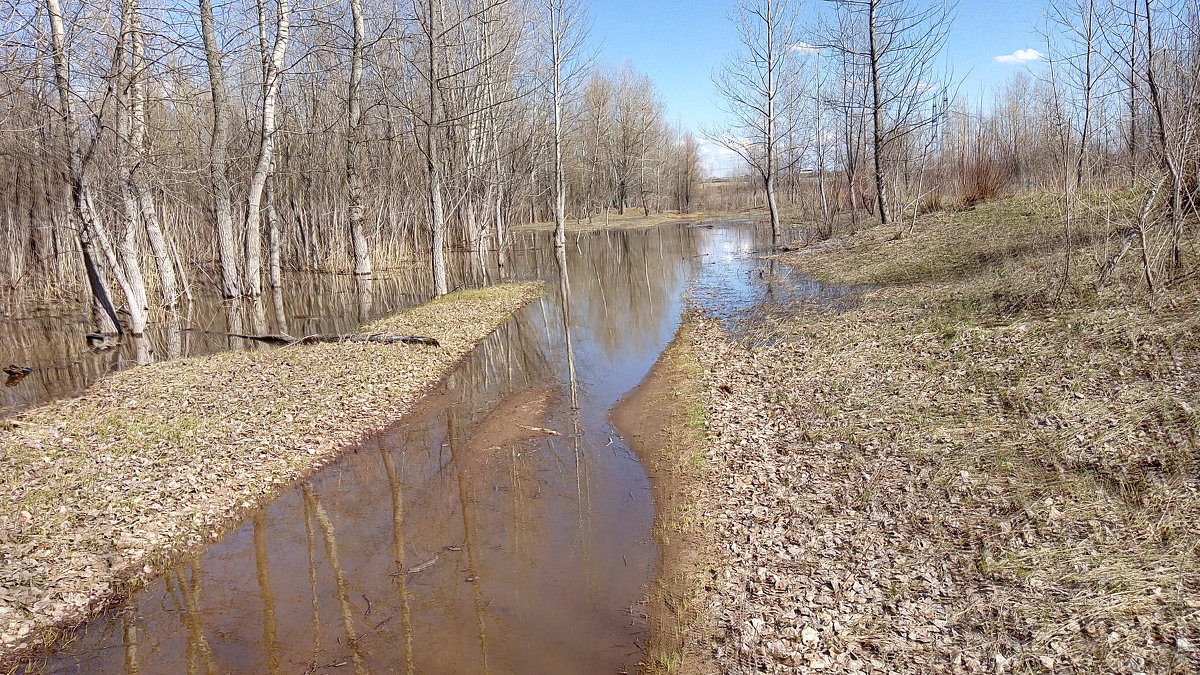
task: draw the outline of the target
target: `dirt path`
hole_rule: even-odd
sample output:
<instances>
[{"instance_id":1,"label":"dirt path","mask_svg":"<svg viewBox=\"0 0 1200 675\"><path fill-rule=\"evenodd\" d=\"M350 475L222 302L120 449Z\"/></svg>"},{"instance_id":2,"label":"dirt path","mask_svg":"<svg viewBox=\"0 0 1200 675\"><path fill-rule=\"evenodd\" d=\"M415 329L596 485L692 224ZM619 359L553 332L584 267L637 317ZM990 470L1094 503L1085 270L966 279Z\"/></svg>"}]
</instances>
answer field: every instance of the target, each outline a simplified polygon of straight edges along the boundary
<instances>
[{"instance_id":1,"label":"dirt path","mask_svg":"<svg viewBox=\"0 0 1200 675\"><path fill-rule=\"evenodd\" d=\"M0 436L0 661L13 658L19 650L54 641L57 627L84 620L177 557L215 538L240 516L328 462L366 433L382 428L414 408L428 390L515 311L542 293L540 284L513 284L454 294L373 323L363 330L435 336L442 346L358 344L323 344L260 352L232 352L141 367L107 377L82 396L32 409L6 421Z\"/></svg>"}]
</instances>

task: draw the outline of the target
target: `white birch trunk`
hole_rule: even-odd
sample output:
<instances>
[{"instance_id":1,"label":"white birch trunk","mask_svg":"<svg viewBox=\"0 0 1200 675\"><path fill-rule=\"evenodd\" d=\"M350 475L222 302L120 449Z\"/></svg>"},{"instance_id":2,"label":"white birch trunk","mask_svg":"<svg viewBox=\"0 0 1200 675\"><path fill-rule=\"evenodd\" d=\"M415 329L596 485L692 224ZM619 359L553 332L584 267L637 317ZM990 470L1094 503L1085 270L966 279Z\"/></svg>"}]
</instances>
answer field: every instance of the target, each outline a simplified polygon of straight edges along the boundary
<instances>
[{"instance_id":1,"label":"white birch trunk","mask_svg":"<svg viewBox=\"0 0 1200 675\"><path fill-rule=\"evenodd\" d=\"M273 166L274 150L277 134L276 122L277 102L283 63L288 44L290 12L288 0L278 0L275 41L270 54L266 54L266 14L263 0L257 0L260 44L264 53L264 73L259 153L247 194L245 221L245 295L255 297L262 295L261 253L262 235L262 202L267 178Z\"/></svg>"},{"instance_id":2,"label":"white birch trunk","mask_svg":"<svg viewBox=\"0 0 1200 675\"><path fill-rule=\"evenodd\" d=\"M70 83L70 74L62 12L59 0L45 0L51 35L55 81L67 143L72 183L72 200L78 224L77 236L91 293L93 319L98 332L105 335L119 335L121 329L102 268L94 253L94 243L99 230L102 226L92 205L91 190L86 171L86 164L77 120L73 108L73 94Z\"/></svg>"},{"instance_id":3,"label":"white birch trunk","mask_svg":"<svg viewBox=\"0 0 1200 675\"><path fill-rule=\"evenodd\" d=\"M364 229L365 208L363 194L363 183L361 175L362 93L361 83L364 57L365 29L361 0L350 0L353 26L353 40L350 76L348 90L348 126L346 142L346 161L348 200L348 219L353 261L353 274L358 275L370 275L373 271L369 248Z\"/></svg>"}]
</instances>

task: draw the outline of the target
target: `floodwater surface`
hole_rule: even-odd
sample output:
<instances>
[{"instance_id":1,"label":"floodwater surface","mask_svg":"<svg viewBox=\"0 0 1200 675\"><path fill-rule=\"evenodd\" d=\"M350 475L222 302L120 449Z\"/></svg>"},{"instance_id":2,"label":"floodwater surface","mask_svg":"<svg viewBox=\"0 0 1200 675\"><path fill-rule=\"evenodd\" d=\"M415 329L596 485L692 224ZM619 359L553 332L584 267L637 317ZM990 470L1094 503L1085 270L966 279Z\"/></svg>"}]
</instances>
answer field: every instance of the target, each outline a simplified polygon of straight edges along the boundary
<instances>
[{"instance_id":1,"label":"floodwater surface","mask_svg":"<svg viewBox=\"0 0 1200 675\"><path fill-rule=\"evenodd\" d=\"M194 299L173 310L152 309L153 319L144 336L116 340L114 348L92 349L83 337L91 330L89 309L78 301L65 301L15 308L0 305L0 367L12 365L33 370L28 376L0 388L0 418L49 400L76 394L107 373L149 362L201 355L232 349L269 349L266 344L232 337L226 334L290 334L300 336L322 333L345 333L365 322L420 304L431 296L430 271L423 265L381 271L369 278L313 273L287 273L284 288L255 299L223 300L216 295L212 281L194 289ZM476 255L451 251L448 257L451 289L494 283L500 275L494 266L481 265ZM531 235L518 235L514 243L522 247L530 245Z\"/></svg>"},{"instance_id":2,"label":"floodwater surface","mask_svg":"<svg viewBox=\"0 0 1200 675\"><path fill-rule=\"evenodd\" d=\"M658 552L652 537L653 506L645 470L608 423L610 409L642 380L679 327L688 289L700 306L726 319L770 297L777 279L752 255L766 246L760 227L719 223L712 227L665 226L654 229L589 233L572 239L568 250L569 308L557 290L527 307L480 345L419 409L272 502L198 555L165 572L122 605L80 628L66 645L28 668L31 673L635 673L648 635L642 601L654 576ZM515 264L527 275L543 274L560 284L556 266L545 245L530 247ZM783 278L788 292L817 293Z\"/></svg>"}]
</instances>

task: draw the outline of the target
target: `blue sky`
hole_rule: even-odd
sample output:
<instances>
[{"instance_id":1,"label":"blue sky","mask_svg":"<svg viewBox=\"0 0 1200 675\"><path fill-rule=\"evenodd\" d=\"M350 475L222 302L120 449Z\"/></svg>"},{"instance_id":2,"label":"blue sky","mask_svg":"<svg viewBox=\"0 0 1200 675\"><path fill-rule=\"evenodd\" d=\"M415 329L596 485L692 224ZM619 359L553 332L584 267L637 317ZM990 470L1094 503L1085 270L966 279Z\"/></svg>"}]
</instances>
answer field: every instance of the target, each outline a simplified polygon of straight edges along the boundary
<instances>
[{"instance_id":1,"label":"blue sky","mask_svg":"<svg viewBox=\"0 0 1200 675\"><path fill-rule=\"evenodd\" d=\"M727 16L735 0L589 0L589 6L593 21L591 40L599 48L598 60L616 65L626 60L653 79L673 122L679 122L700 135L703 128L722 121L710 79L711 71L737 50L736 37ZM992 3L986 0L960 0L946 51L956 77L964 80L959 95L974 101L1011 75L1028 67L1020 63L999 63L994 58L1028 48L1045 52L1044 39L1037 33L1045 4L1044 0L1011 0ZM803 16L819 10L826 4L820 0L798 0Z\"/></svg>"}]
</instances>

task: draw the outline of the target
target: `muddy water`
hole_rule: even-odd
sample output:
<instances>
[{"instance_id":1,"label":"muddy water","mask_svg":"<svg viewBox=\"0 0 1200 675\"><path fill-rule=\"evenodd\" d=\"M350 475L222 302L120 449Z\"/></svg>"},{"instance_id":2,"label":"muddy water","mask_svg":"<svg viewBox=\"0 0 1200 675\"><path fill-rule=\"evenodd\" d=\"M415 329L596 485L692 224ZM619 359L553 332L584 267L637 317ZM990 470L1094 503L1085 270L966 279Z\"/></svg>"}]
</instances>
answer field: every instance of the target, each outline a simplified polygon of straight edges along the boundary
<instances>
[{"instance_id":1,"label":"muddy water","mask_svg":"<svg viewBox=\"0 0 1200 675\"><path fill-rule=\"evenodd\" d=\"M657 552L650 533L654 513L645 471L607 422L612 405L641 381L677 328L688 287L703 307L729 318L764 299L769 278L751 254L763 246L762 232L746 224L591 233L573 240L569 254L573 370L567 360L558 292L524 309L478 348L423 407L271 503L197 557L172 568L125 604L78 630L69 644L29 670L53 673L386 673L614 673L635 671L647 637L641 602L655 571ZM536 247L524 251L523 269L556 274L553 260ZM570 407L570 371L574 370L579 408Z\"/></svg>"}]
</instances>

